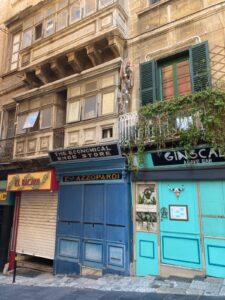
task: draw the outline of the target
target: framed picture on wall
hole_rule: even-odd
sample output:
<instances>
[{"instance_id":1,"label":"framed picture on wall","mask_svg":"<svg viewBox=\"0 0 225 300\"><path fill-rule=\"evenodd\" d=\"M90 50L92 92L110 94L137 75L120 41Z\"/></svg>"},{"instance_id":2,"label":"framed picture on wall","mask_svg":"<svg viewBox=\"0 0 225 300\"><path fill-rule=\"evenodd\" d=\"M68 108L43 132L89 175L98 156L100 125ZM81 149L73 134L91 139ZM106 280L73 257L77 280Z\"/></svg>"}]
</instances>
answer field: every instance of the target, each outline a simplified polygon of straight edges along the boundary
<instances>
[{"instance_id":1,"label":"framed picture on wall","mask_svg":"<svg viewBox=\"0 0 225 300\"><path fill-rule=\"evenodd\" d=\"M188 221L188 206L186 205L169 205L169 216L170 220L183 221Z\"/></svg>"}]
</instances>

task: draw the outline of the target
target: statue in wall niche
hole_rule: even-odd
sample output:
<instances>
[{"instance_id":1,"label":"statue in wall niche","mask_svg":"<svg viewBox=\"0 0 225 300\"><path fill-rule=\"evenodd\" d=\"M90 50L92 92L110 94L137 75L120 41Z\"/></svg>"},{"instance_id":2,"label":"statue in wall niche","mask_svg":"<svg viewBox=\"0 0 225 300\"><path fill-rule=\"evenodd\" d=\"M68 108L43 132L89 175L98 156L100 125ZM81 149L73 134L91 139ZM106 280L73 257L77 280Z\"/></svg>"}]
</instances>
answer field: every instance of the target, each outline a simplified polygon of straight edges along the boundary
<instances>
[{"instance_id":1,"label":"statue in wall niche","mask_svg":"<svg viewBox=\"0 0 225 300\"><path fill-rule=\"evenodd\" d=\"M127 113L128 111L128 106L130 102L131 96L131 92L133 85L133 72L130 61L127 59L126 59L122 62L121 66L120 73L121 86L120 84L120 90L118 94L118 101L119 113L122 114Z\"/></svg>"}]
</instances>

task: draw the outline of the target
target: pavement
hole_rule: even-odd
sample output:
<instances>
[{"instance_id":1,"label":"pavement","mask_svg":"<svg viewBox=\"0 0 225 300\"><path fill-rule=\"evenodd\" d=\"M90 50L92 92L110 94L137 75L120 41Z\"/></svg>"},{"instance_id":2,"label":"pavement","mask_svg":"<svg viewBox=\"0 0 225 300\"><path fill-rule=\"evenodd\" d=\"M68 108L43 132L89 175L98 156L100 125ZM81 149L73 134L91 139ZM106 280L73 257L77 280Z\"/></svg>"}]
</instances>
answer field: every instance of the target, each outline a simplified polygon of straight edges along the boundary
<instances>
[{"instance_id":1,"label":"pavement","mask_svg":"<svg viewBox=\"0 0 225 300\"><path fill-rule=\"evenodd\" d=\"M16 282L12 285L12 275L0 275L0 300L58 300L105 300L118 299L123 300L127 299L156 300L173 300L177 299L186 300L209 300L216 299L225 300L225 279L221 278L207 277L197 277L193 279L183 278L173 276L166 278L156 276L136 277L135 276L127 277L115 275L106 275L101 277L67 276L58 275L54 276L49 273L45 273L33 270L22 269L18 269L16 278Z\"/></svg>"}]
</instances>

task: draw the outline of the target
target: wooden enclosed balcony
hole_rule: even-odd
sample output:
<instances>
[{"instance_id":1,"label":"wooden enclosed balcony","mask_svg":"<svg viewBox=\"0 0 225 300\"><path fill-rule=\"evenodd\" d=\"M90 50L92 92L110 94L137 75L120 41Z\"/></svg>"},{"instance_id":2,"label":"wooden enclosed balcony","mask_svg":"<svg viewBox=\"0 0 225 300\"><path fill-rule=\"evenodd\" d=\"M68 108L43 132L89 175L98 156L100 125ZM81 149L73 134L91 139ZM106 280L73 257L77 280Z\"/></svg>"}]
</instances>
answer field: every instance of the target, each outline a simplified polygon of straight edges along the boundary
<instances>
[{"instance_id":1,"label":"wooden enclosed balcony","mask_svg":"<svg viewBox=\"0 0 225 300\"><path fill-rule=\"evenodd\" d=\"M85 70L123 55L125 40L127 36L127 15L121 0L113 0L105 2L109 3L104 7L96 6L96 10L90 14L81 16L78 20L71 22L70 17L62 28L57 29L57 23L55 20L54 31L50 34L46 34L46 28L41 29L43 32L40 38L36 40L31 40L28 46L25 44L20 52L20 64L19 69L23 75L23 80L32 87L40 86ZM33 32L35 32L37 26L33 25ZM57 21L58 14L56 13L55 17ZM47 26L45 21L42 26ZM68 7L68 15L71 7Z\"/></svg>"}]
</instances>

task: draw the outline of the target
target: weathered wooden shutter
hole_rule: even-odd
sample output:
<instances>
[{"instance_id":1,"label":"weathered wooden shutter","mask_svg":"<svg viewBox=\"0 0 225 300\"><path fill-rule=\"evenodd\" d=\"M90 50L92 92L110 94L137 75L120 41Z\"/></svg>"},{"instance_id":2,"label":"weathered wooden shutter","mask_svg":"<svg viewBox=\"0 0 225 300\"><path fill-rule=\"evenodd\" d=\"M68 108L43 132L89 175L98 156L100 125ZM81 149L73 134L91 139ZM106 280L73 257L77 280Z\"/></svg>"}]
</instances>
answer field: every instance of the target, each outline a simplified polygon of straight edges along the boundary
<instances>
[{"instance_id":1,"label":"weathered wooden shutter","mask_svg":"<svg viewBox=\"0 0 225 300\"><path fill-rule=\"evenodd\" d=\"M144 105L151 103L156 99L156 78L155 74L156 70L155 65L155 61L150 61L148 62L147 62L140 64L140 90L141 104Z\"/></svg>"},{"instance_id":2,"label":"weathered wooden shutter","mask_svg":"<svg viewBox=\"0 0 225 300\"><path fill-rule=\"evenodd\" d=\"M209 64L209 58L208 41L195 45L189 49L190 59L190 70L191 74L192 90L195 92L203 90L209 86L211 85L210 67Z\"/></svg>"}]
</instances>

